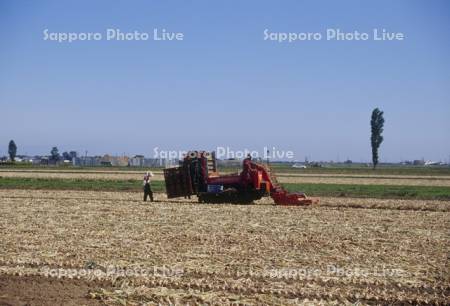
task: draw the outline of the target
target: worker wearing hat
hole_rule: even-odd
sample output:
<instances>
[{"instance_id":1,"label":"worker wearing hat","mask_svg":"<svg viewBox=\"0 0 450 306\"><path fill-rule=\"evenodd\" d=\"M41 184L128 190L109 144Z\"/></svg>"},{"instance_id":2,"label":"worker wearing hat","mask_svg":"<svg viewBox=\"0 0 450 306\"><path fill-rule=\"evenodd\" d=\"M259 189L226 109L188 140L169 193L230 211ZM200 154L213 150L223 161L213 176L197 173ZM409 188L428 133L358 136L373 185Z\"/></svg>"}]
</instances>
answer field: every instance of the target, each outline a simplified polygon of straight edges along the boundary
<instances>
[{"instance_id":1,"label":"worker wearing hat","mask_svg":"<svg viewBox=\"0 0 450 306\"><path fill-rule=\"evenodd\" d=\"M151 172L146 172L143 182L144 190L144 201L147 201L147 197L149 196L151 201L153 202L153 193L151 187L151 182L150 178L153 177L153 173Z\"/></svg>"}]
</instances>

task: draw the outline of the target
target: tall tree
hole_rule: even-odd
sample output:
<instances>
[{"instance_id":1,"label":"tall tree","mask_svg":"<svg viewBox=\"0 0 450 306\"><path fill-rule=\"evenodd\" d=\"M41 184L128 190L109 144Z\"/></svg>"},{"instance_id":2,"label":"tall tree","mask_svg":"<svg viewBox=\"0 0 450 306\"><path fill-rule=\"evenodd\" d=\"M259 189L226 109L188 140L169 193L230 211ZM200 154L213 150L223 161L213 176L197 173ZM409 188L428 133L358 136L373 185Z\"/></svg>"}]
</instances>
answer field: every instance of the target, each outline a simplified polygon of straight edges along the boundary
<instances>
[{"instance_id":1,"label":"tall tree","mask_svg":"<svg viewBox=\"0 0 450 306\"><path fill-rule=\"evenodd\" d=\"M8 148L8 153L10 157L10 160L13 161L15 160L16 155L17 151L17 147L14 141L12 140L10 140Z\"/></svg>"},{"instance_id":2,"label":"tall tree","mask_svg":"<svg viewBox=\"0 0 450 306\"><path fill-rule=\"evenodd\" d=\"M72 160L77 157L77 152L75 151L71 151L69 152L70 158L70 160Z\"/></svg>"},{"instance_id":3,"label":"tall tree","mask_svg":"<svg viewBox=\"0 0 450 306\"><path fill-rule=\"evenodd\" d=\"M58 161L60 157L59 152L57 147L53 147L50 153L51 154L50 159L54 161Z\"/></svg>"},{"instance_id":4,"label":"tall tree","mask_svg":"<svg viewBox=\"0 0 450 306\"><path fill-rule=\"evenodd\" d=\"M383 111L381 111L377 108L375 108L372 113L371 120L371 139L372 153L373 169L375 169L378 163L379 159L378 151L379 147L383 140L383 138L382 134L385 120L384 119L383 115Z\"/></svg>"},{"instance_id":5,"label":"tall tree","mask_svg":"<svg viewBox=\"0 0 450 306\"><path fill-rule=\"evenodd\" d=\"M72 159L72 158L68 152L66 151L62 153L63 160L67 160L71 161Z\"/></svg>"}]
</instances>

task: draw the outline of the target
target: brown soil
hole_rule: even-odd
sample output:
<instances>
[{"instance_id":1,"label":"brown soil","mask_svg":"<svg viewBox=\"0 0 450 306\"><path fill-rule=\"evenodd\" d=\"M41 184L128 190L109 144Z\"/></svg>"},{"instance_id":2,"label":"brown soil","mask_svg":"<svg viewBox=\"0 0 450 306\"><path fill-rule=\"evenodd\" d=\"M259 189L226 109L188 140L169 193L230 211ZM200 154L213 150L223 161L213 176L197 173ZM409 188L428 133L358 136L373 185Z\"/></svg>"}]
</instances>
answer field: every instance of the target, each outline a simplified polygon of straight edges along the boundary
<instances>
[{"instance_id":1,"label":"brown soil","mask_svg":"<svg viewBox=\"0 0 450 306\"><path fill-rule=\"evenodd\" d=\"M24 276L4 275L0 274L0 306L17 306L15 305L25 306L40 305L38 306L73 305L104 305L101 301L89 297L89 292L101 288L108 288L110 285L97 282L88 282L84 280L72 279L66 279L62 280L53 278L48 278L41 276Z\"/></svg>"},{"instance_id":2,"label":"brown soil","mask_svg":"<svg viewBox=\"0 0 450 306\"><path fill-rule=\"evenodd\" d=\"M321 204L309 207L282 207L271 205L267 198L256 205L206 205L183 199L169 200L157 193L157 203L141 202L138 193L55 191L0 190L0 305L135 305L395 305L450 305L450 239L450 218L449 201L430 201L322 198ZM127 274L107 274L104 267L112 267L135 273ZM82 280L59 279L55 276L69 275L75 271ZM154 271L164 268L179 273L163 275ZM82 277L81 271L96 272ZM52 279L43 277L50 272Z\"/></svg>"}]
</instances>

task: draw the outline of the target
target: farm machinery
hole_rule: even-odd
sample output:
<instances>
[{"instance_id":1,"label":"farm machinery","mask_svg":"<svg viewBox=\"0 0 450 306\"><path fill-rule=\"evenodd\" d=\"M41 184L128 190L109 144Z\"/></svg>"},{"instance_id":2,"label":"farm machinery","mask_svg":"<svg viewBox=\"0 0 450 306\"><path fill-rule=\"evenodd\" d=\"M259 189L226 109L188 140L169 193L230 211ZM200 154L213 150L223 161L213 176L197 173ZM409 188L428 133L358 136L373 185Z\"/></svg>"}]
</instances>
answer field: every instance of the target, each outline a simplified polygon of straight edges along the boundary
<instances>
[{"instance_id":1,"label":"farm machinery","mask_svg":"<svg viewBox=\"0 0 450 306\"><path fill-rule=\"evenodd\" d=\"M220 175L217 170L217 164L214 152L198 151L188 152L178 167L166 168L164 171L166 190L168 198L185 197L196 195L200 203L225 203L248 204L265 196L269 196L274 200L275 204L282 205L309 205L318 203L320 199L307 197L304 193L291 193L285 190L277 181L268 164L267 165L253 161L249 158L244 159L241 173Z\"/></svg>"}]
</instances>

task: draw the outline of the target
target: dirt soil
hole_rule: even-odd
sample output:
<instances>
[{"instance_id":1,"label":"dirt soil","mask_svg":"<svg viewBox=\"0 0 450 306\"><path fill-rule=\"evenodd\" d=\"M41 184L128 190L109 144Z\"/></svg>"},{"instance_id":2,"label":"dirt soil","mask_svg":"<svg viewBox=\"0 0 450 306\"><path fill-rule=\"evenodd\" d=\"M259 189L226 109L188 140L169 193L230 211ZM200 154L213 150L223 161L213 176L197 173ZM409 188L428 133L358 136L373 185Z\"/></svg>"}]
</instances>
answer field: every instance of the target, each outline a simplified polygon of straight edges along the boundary
<instances>
[{"instance_id":1,"label":"dirt soil","mask_svg":"<svg viewBox=\"0 0 450 306\"><path fill-rule=\"evenodd\" d=\"M450 201L438 201L323 198L320 205L309 207L282 207L271 205L267 198L254 205L207 205L184 199L169 200L161 194L156 194L157 203L141 202L141 193L56 191L0 190L0 305L145 305L421 305L450 305L450 216Z\"/></svg>"},{"instance_id":2,"label":"dirt soil","mask_svg":"<svg viewBox=\"0 0 450 306\"><path fill-rule=\"evenodd\" d=\"M0 274L0 306L14 306L18 305L37 306L76 305L104 305L101 300L90 298L89 293L100 288L110 289L111 285L106 283L96 282L89 282L85 280L73 279L64 279L64 280L33 275L29 276L4 275Z\"/></svg>"}]
</instances>

